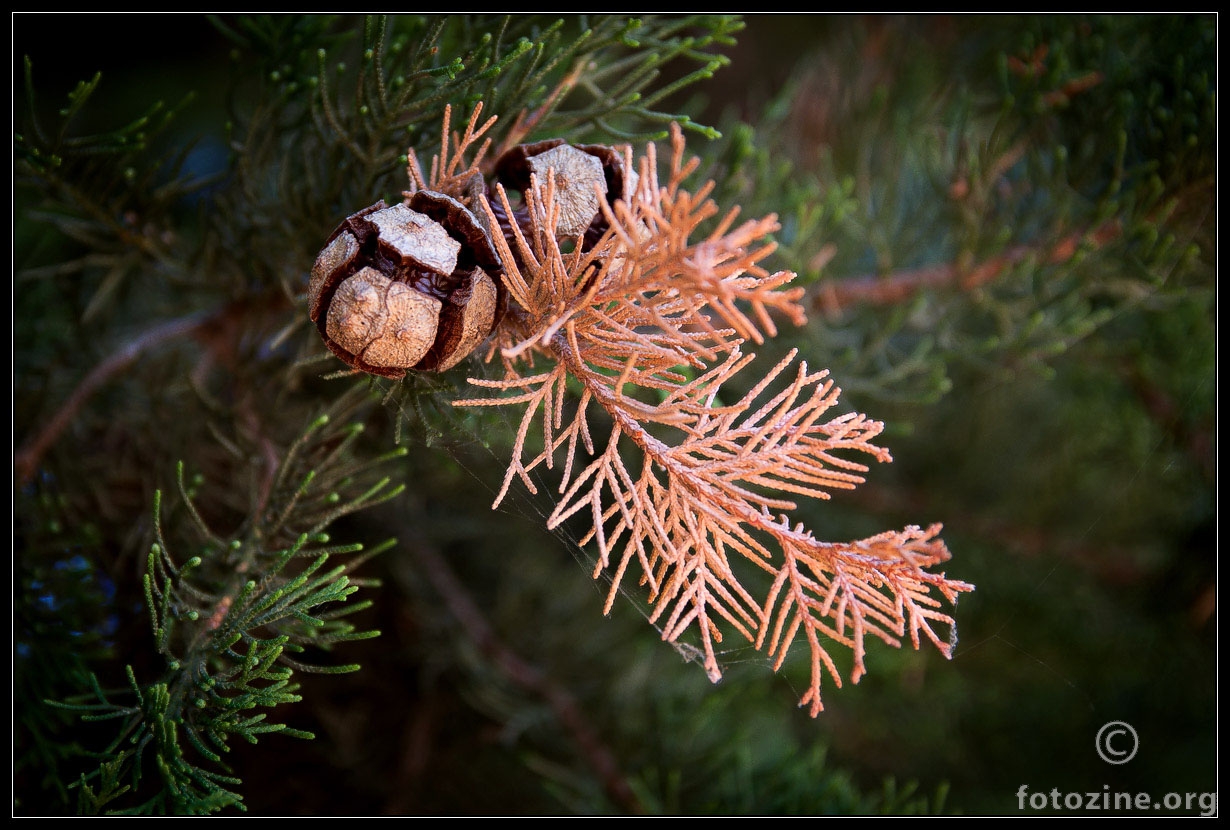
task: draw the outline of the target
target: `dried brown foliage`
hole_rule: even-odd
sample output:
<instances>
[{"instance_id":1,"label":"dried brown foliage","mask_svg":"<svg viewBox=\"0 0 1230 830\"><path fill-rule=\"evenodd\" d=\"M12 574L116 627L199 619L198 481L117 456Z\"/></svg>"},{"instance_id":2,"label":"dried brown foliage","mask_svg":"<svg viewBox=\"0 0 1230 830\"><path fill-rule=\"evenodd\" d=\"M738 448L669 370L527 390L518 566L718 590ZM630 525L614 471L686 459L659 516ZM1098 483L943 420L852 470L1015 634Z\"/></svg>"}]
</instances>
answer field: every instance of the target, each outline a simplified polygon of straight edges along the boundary
<instances>
[{"instance_id":1,"label":"dried brown foliage","mask_svg":"<svg viewBox=\"0 0 1230 830\"><path fill-rule=\"evenodd\" d=\"M889 451L873 443L884 425L859 413L833 414L840 393L825 370L813 371L793 353L758 376L737 400L727 402L722 388L738 373L757 370L742 345L776 334L772 311L803 324L802 288L787 288L795 273L767 270L760 264L773 252L776 217L740 221L737 208L719 216L708 182L693 193L682 186L699 162L685 159L682 132L674 128L665 182L652 143L633 169L631 151L625 150L625 168L639 171L630 199L600 203L609 228L591 249L555 238L559 205L554 175L524 193L530 216L528 233L513 223L509 240L495 233L511 303L492 350L504 361L504 379L469 379L492 395L457 401L458 406L523 406L509 467L495 504L502 502L515 479L534 493L533 471L559 469L559 500L547 523L552 528L581 515L599 554L594 577L610 572L607 612L629 577L647 587L652 621L669 642L697 642L710 679L721 678L718 645L731 630L767 653L779 669L800 635L810 653L811 679L800 703L819 714L825 673L840 687L843 677L832 655L835 643L853 651L852 681L862 676L867 635L896 646L907 636L916 649L925 638L950 658L956 623L940 606L974 587L930 570L951 557L935 526L906 528L847 543L823 542L788 517L799 497L829 499L831 490L855 488L869 468L850 454L889 462ZM411 159L413 186L445 187L476 170L487 144L468 165L464 155L492 121L477 127L477 110L465 135L445 141L426 178ZM491 228L514 209L499 186L492 201L477 198ZM766 572L768 589L755 594L735 575L741 559ZM595 408L610 419L599 436ZM569 386L581 390L574 406Z\"/></svg>"}]
</instances>

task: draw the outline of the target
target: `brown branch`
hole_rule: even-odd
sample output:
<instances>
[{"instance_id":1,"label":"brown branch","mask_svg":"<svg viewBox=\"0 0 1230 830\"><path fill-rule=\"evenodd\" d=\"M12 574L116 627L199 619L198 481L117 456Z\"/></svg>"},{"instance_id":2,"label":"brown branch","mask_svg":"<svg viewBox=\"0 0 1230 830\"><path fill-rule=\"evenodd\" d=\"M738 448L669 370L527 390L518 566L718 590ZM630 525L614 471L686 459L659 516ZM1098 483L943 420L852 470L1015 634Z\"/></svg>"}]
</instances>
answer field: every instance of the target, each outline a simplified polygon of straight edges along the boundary
<instances>
[{"instance_id":1,"label":"brown branch","mask_svg":"<svg viewBox=\"0 0 1230 830\"><path fill-rule=\"evenodd\" d=\"M820 312L834 317L852 305L889 305L901 303L920 291L931 288L957 287L963 290L971 290L990 283L1006 270L1033 255L1040 255L1047 264L1056 265L1069 261L1074 257L1082 243L1092 243L1099 248L1119 236L1123 230L1117 222L1109 222L1091 232L1082 231L1070 234L1048 248L1025 245L1015 246L972 267L948 263L914 269L899 270L885 275L864 275L827 282L819 285L811 303Z\"/></svg>"},{"instance_id":2,"label":"brown branch","mask_svg":"<svg viewBox=\"0 0 1230 830\"><path fill-rule=\"evenodd\" d=\"M43 428L15 454L15 470L18 483L25 484L31 479L43 455L68 426L84 404L102 385L136 361L143 353L165 342L193 334L212 320L214 314L194 314L160 324L124 344L86 375Z\"/></svg>"},{"instance_id":3,"label":"brown branch","mask_svg":"<svg viewBox=\"0 0 1230 830\"><path fill-rule=\"evenodd\" d=\"M479 607L443 559L429 545L420 545L415 549L427 577L441 596L470 639L491 658L495 666L513 683L544 698L563 727L570 733L582 756L602 782L607 794L624 809L633 814L644 814L646 810L620 770L616 757L590 725L575 698L566 690L551 681L541 669L527 662L499 641Z\"/></svg>"},{"instance_id":4,"label":"brown branch","mask_svg":"<svg viewBox=\"0 0 1230 830\"><path fill-rule=\"evenodd\" d=\"M1056 525L1025 522L1015 518L1005 518L983 509L964 510L949 504L941 506L949 526L961 528L963 533L999 548L1009 555L1028 560L1047 558L1071 564L1108 585L1125 588L1139 585L1152 574L1126 546L1091 543L1069 537ZM925 488L897 486L877 489L864 488L842 495L843 502L876 515L906 515L936 511L937 505L934 494Z\"/></svg>"},{"instance_id":5,"label":"brown branch","mask_svg":"<svg viewBox=\"0 0 1230 830\"><path fill-rule=\"evenodd\" d=\"M167 342L190 336L204 338L211 349L218 350L226 338L208 337L211 330L250 306L279 307L287 301L279 294L253 300L232 302L212 311L188 315L158 324L125 343L92 369L80 382L41 430L14 454L15 479L19 485L27 483L32 479L43 456L71 423L79 411L98 389L130 366L145 353Z\"/></svg>"}]
</instances>

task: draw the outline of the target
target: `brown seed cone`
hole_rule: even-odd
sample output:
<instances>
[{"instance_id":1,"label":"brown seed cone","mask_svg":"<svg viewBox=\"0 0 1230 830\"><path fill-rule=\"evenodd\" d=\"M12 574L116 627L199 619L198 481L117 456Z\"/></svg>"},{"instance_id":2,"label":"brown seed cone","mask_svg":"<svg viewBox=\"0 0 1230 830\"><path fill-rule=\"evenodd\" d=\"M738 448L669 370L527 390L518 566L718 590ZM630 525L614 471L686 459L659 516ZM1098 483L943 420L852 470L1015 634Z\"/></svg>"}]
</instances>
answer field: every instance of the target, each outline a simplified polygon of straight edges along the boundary
<instances>
[{"instance_id":1,"label":"brown seed cone","mask_svg":"<svg viewBox=\"0 0 1230 830\"><path fill-rule=\"evenodd\" d=\"M316 259L309 283L310 314L328 348L348 365L365 372L392 378L403 378L408 369L443 371L458 363L489 335L503 306L502 269L486 230L460 202L443 194L421 191L391 208L381 201L350 216L334 231Z\"/></svg>"},{"instance_id":2,"label":"brown seed cone","mask_svg":"<svg viewBox=\"0 0 1230 830\"><path fill-rule=\"evenodd\" d=\"M551 139L535 143L520 145L505 152L496 163L495 176L506 189L523 193L530 185L531 173L537 176L540 188L546 185L547 168L555 168L557 192L563 209L557 235L561 237L575 237L583 234L583 250L590 249L607 229L607 222L599 210L594 186L604 183L607 202L628 198L634 189L637 178L635 171L625 169L624 156L618 149L604 145L569 145L562 139ZM514 217L505 217L498 211L497 216L507 235L511 228L511 221L520 222L524 233L528 222L523 209L514 205ZM597 169L583 160L586 155L598 161ZM500 200L492 200L493 207Z\"/></svg>"}]
</instances>

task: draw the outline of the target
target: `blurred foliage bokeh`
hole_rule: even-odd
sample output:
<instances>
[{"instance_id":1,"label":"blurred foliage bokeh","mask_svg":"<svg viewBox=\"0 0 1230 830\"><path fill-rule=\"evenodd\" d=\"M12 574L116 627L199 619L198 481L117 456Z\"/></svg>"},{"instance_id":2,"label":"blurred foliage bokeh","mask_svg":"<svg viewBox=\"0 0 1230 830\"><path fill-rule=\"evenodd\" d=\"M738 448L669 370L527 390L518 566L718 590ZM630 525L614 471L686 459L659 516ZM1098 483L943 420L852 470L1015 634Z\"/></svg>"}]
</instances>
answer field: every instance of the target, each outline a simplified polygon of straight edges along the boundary
<instances>
[{"instance_id":1,"label":"blurred foliage bokeh","mask_svg":"<svg viewBox=\"0 0 1230 830\"><path fill-rule=\"evenodd\" d=\"M15 175L14 262L14 814L235 810L237 797L251 814L915 813L1021 814L1017 792L1203 793L1216 791L1216 16L1211 15L625 18L14 15ZM800 654L775 675L760 652L733 645L718 686L647 626L635 597L601 616L604 587L572 533L545 531L551 493L523 494L490 511L517 424L495 413L453 410L467 375L499 372L472 360L443 375L355 384L307 326L302 292L317 249L341 217L403 189L406 146L430 159L446 102L459 120L479 99L507 133L519 111L541 109L529 137L641 145L679 118L719 204L781 219L775 263L808 287L809 323L763 346L767 357L798 347L811 366L830 368L848 406L884 421L894 463L871 469L866 485L799 513L820 538L847 541L908 524L945 523L949 575L978 586L954 611L961 633L954 659L872 643L862 682L825 690L825 711L814 721L793 706L807 669ZM231 599L268 591L243 623L279 633L207 656L191 632L229 626ZM1095 751L1095 734L1109 720L1131 724L1140 748L1129 764L1109 765ZM300 596L299 561L333 581L309 584L339 603L357 586L354 614L310 621L322 598ZM199 735L184 726L191 706L213 713ZM270 730L240 711L269 706Z\"/></svg>"}]
</instances>

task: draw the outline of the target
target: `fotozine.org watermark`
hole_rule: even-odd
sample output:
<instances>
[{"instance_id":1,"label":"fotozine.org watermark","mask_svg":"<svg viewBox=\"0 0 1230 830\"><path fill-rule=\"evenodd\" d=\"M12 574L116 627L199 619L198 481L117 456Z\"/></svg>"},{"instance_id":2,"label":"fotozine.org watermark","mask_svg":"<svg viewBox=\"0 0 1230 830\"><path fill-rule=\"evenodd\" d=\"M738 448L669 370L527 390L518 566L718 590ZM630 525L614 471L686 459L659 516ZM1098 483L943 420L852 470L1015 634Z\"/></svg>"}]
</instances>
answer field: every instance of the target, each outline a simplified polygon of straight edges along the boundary
<instances>
[{"instance_id":1,"label":"fotozine.org watermark","mask_svg":"<svg viewBox=\"0 0 1230 830\"><path fill-rule=\"evenodd\" d=\"M1115 811L1196 811L1205 818L1217 814L1216 792L1169 792L1156 799L1151 793L1111 791L1109 785L1103 785L1102 789L1089 792L1063 792L1056 788L1045 791L1031 792L1028 785L1021 785L1017 792L1018 810L1059 810L1096 812ZM1094 743L1097 754L1104 762L1114 765L1126 764L1135 757L1140 747L1139 736L1131 725L1122 721L1112 721L1103 725L1096 734Z\"/></svg>"},{"instance_id":2,"label":"fotozine.org watermark","mask_svg":"<svg viewBox=\"0 0 1230 830\"><path fill-rule=\"evenodd\" d=\"M1103 785L1102 790L1090 792L1062 792L1054 787L1048 792L1030 792L1027 785L1021 785L1017 792L1018 808L1022 810L1061 810L1098 812L1113 811L1150 811L1164 809L1174 811L1181 810L1198 811L1201 816L1208 817L1216 814L1216 792L1192 793L1182 793L1170 792L1157 799L1150 793L1138 792L1111 792L1108 785Z\"/></svg>"}]
</instances>

